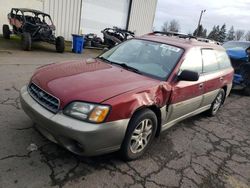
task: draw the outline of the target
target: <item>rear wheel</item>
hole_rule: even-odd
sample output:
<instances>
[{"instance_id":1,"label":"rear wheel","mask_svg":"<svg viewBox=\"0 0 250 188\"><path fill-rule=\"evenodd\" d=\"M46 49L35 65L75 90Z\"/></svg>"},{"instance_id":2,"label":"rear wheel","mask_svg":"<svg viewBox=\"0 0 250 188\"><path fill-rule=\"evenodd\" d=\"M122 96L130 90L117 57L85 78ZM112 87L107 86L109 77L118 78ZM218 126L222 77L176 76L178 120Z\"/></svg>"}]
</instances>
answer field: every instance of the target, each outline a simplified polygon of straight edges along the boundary
<instances>
[{"instance_id":1,"label":"rear wheel","mask_svg":"<svg viewBox=\"0 0 250 188\"><path fill-rule=\"evenodd\" d=\"M63 42L65 42L63 37L61 36L60 36L56 38L56 51L60 53L63 53L65 49L65 43Z\"/></svg>"},{"instance_id":2,"label":"rear wheel","mask_svg":"<svg viewBox=\"0 0 250 188\"><path fill-rule=\"evenodd\" d=\"M11 32L8 25L4 24L3 27L3 37L6 39L10 39L10 36Z\"/></svg>"},{"instance_id":3,"label":"rear wheel","mask_svg":"<svg viewBox=\"0 0 250 188\"><path fill-rule=\"evenodd\" d=\"M208 115L211 116L215 116L222 105L224 101L225 97L225 93L224 89L220 89L220 90L212 104L210 109L208 111Z\"/></svg>"},{"instance_id":4,"label":"rear wheel","mask_svg":"<svg viewBox=\"0 0 250 188\"><path fill-rule=\"evenodd\" d=\"M128 160L133 160L138 158L142 156L148 148L155 136L157 127L157 118L154 112L148 109L143 109L145 110L140 111L137 113L135 115L131 120L128 126L127 132L126 133L125 138L122 144L121 151L122 158L127 161Z\"/></svg>"},{"instance_id":5,"label":"rear wheel","mask_svg":"<svg viewBox=\"0 0 250 188\"><path fill-rule=\"evenodd\" d=\"M31 46L32 42L30 33L24 32L21 36L21 43L22 49L26 51L30 51L31 50Z\"/></svg>"},{"instance_id":6,"label":"rear wheel","mask_svg":"<svg viewBox=\"0 0 250 188\"><path fill-rule=\"evenodd\" d=\"M250 96L250 63L246 63L246 64L241 65L240 70L240 75L241 75L243 79L243 83L245 87L244 86L244 91L245 95Z\"/></svg>"}]
</instances>

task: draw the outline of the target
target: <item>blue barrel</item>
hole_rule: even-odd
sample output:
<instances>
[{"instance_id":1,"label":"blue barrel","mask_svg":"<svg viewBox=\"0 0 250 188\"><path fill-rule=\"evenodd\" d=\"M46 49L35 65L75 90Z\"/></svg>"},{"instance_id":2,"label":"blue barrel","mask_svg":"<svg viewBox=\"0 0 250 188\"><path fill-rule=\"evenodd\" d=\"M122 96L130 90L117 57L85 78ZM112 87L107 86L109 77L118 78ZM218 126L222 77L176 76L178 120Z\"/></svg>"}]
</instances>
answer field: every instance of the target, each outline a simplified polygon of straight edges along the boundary
<instances>
[{"instance_id":1,"label":"blue barrel","mask_svg":"<svg viewBox=\"0 0 250 188\"><path fill-rule=\"evenodd\" d=\"M85 40L84 42L84 38L83 35L72 34L73 40L72 48L72 52L81 54L83 51L83 47Z\"/></svg>"}]
</instances>

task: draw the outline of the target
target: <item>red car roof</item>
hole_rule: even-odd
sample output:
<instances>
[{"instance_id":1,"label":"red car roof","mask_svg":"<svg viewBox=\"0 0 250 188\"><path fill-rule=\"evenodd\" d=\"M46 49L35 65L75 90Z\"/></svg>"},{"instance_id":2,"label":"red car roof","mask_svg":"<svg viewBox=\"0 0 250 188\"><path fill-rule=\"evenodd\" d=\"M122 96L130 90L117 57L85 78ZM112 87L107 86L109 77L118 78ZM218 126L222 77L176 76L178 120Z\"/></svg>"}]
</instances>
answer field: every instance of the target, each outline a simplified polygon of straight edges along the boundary
<instances>
[{"instance_id":1,"label":"red car roof","mask_svg":"<svg viewBox=\"0 0 250 188\"><path fill-rule=\"evenodd\" d=\"M206 48L211 48L219 50L226 50L221 46L216 44L203 42L197 40L193 38L181 38L173 36L169 36L152 34L148 34L140 37L138 38L141 39L148 40L162 43L166 43L175 46L185 49L188 49L194 47L194 46Z\"/></svg>"}]
</instances>

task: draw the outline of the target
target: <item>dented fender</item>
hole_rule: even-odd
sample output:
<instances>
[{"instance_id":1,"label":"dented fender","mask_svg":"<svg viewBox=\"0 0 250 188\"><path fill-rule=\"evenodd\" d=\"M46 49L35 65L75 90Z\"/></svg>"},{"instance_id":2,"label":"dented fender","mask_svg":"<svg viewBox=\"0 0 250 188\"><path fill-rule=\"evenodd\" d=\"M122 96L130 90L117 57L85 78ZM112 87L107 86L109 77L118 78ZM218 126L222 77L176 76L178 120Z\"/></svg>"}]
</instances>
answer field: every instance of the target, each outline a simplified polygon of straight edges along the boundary
<instances>
[{"instance_id":1,"label":"dented fender","mask_svg":"<svg viewBox=\"0 0 250 188\"><path fill-rule=\"evenodd\" d=\"M159 108L163 107L164 106L168 103L170 97L171 91L171 86L166 82L160 82L159 84L151 86L152 87L143 88L139 88L117 96L103 102L104 104L108 104L112 107L111 112L108 117L106 121L115 121L115 120L131 118L134 113L139 109L150 106L155 106Z\"/></svg>"}]
</instances>

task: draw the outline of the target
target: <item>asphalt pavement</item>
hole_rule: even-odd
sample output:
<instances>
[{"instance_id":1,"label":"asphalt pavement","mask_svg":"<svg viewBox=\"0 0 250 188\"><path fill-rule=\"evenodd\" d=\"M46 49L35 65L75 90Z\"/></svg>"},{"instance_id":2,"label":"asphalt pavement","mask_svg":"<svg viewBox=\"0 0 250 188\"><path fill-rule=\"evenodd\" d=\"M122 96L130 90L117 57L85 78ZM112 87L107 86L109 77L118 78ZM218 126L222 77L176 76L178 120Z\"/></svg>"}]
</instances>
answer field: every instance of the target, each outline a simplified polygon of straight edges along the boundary
<instances>
[{"instance_id":1,"label":"asphalt pavement","mask_svg":"<svg viewBox=\"0 0 250 188\"><path fill-rule=\"evenodd\" d=\"M80 60L87 57L95 57L100 51L87 50L81 55L68 52L61 54L56 53L53 46L36 44L32 52L26 52L19 50L19 40L7 41L0 38L0 188L9 188L16 187L24 188L53 187L95 188L130 187L135 188L145 187L149 188L166 187L189 187L218 188L222 187L243 188L250 188L250 97L246 97L239 91L233 91L216 117L208 117L204 114L197 115L178 124L156 138L148 152L140 159L130 162L121 161L117 153L88 158L77 156L52 143L39 134L33 127L33 123L21 108L19 100L19 91L22 86L27 84L32 74L37 67L54 62L59 62L71 60Z\"/></svg>"}]
</instances>

